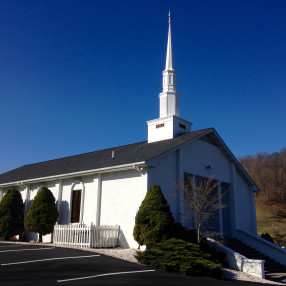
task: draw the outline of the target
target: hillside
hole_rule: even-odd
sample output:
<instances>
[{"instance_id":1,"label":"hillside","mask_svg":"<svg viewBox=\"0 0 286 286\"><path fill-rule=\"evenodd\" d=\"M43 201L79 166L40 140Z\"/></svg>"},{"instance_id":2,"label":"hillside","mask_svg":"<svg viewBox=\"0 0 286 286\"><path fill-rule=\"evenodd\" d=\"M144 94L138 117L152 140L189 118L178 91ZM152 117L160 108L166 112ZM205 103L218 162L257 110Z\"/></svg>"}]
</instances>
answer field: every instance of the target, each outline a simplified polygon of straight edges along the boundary
<instances>
[{"instance_id":1,"label":"hillside","mask_svg":"<svg viewBox=\"0 0 286 286\"><path fill-rule=\"evenodd\" d=\"M257 229L259 236L263 233L269 233L276 243L282 246L286 246L286 205L280 204L276 202L272 202L263 200L256 197L256 205L257 225Z\"/></svg>"},{"instance_id":2,"label":"hillside","mask_svg":"<svg viewBox=\"0 0 286 286\"><path fill-rule=\"evenodd\" d=\"M243 157L239 158L239 160L242 165L260 189L259 198L269 201L284 202L286 205L286 147L279 152L275 152L271 154L263 153L258 153L255 155L250 155Z\"/></svg>"}]
</instances>

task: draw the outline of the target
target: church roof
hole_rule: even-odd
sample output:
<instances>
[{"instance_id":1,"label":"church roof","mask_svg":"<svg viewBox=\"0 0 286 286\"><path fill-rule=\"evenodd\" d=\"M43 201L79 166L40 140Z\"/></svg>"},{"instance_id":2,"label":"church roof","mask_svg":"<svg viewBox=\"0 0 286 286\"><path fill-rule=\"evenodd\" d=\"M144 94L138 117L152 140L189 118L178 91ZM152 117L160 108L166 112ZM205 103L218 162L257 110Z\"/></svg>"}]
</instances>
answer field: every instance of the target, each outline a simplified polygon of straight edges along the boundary
<instances>
[{"instance_id":1,"label":"church roof","mask_svg":"<svg viewBox=\"0 0 286 286\"><path fill-rule=\"evenodd\" d=\"M148 165L148 161L164 155L177 149L195 140L199 139L210 143L217 146L229 160L234 162L237 170L249 185L254 187L255 192L259 190L256 185L223 141L214 128L208 128L183 134L174 138L150 143L146 141L87 153L43 162L26 165L2 174L0 174L0 187L3 186L20 184L24 182L42 181L65 177L71 177L83 175L91 173L96 173L108 170L124 168L126 166L141 166Z\"/></svg>"},{"instance_id":2,"label":"church roof","mask_svg":"<svg viewBox=\"0 0 286 286\"><path fill-rule=\"evenodd\" d=\"M39 178L43 178L61 175L113 167L142 162L144 163L177 147L204 134L213 128L209 128L183 134L172 139L169 139L156 142L148 143L146 141L128 145L108 149L62 158L33 164L25 165L16 169L0 174L0 185L15 182L20 182Z\"/></svg>"}]
</instances>

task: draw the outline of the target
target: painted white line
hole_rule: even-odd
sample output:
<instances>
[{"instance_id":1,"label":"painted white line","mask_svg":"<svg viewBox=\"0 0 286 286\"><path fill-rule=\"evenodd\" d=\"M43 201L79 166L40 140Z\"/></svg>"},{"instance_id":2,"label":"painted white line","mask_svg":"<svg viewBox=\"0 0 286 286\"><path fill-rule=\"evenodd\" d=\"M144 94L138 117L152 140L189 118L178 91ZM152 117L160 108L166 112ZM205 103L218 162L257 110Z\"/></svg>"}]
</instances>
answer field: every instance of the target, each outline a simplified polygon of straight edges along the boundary
<instances>
[{"instance_id":1,"label":"painted white line","mask_svg":"<svg viewBox=\"0 0 286 286\"><path fill-rule=\"evenodd\" d=\"M0 248L9 247L20 247L23 245L1 245Z\"/></svg>"},{"instance_id":2,"label":"painted white line","mask_svg":"<svg viewBox=\"0 0 286 286\"><path fill-rule=\"evenodd\" d=\"M17 262L11 263L1 264L1 266L7 266L12 265L25 264L39 262L55 260L59 260L72 259L84 258L97 257L101 255L89 255L87 256L83 256L67 257L51 258L47 259L35 260L29 261Z\"/></svg>"},{"instance_id":3,"label":"painted white line","mask_svg":"<svg viewBox=\"0 0 286 286\"><path fill-rule=\"evenodd\" d=\"M27 251L33 251L42 250L46 250L55 249L55 247L50 247L48 248L42 248L26 249L10 250L6 250L0 251L0 253L5 252L12 252Z\"/></svg>"},{"instance_id":4,"label":"painted white line","mask_svg":"<svg viewBox=\"0 0 286 286\"><path fill-rule=\"evenodd\" d=\"M128 274L138 273L151 272L156 271L154 270L143 270L141 271L131 271L125 272L109 273L103 274L91 276L82 277L69 279L61 280L57 280L58 283L72 281L78 280L82 280L87 279L100 277L107 276L119 275Z\"/></svg>"}]
</instances>

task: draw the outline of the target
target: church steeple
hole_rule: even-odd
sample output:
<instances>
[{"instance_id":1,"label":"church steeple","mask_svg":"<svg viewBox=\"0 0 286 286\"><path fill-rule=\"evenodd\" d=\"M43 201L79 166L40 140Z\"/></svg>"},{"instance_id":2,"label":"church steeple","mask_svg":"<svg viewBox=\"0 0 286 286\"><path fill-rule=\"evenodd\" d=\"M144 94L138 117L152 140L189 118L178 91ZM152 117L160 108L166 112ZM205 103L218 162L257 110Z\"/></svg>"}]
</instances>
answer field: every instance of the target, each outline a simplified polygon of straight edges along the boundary
<instances>
[{"instance_id":1,"label":"church steeple","mask_svg":"<svg viewBox=\"0 0 286 286\"><path fill-rule=\"evenodd\" d=\"M171 115L180 116L179 103L179 95L176 91L177 80L176 79L176 71L174 70L173 63L172 43L171 30L171 15L169 11L169 21L168 40L167 45L166 62L165 69L163 72L163 90L160 94L160 118L166 117Z\"/></svg>"},{"instance_id":2,"label":"church steeple","mask_svg":"<svg viewBox=\"0 0 286 286\"><path fill-rule=\"evenodd\" d=\"M169 10L169 16L168 14L169 20L169 24L168 37L167 48L166 63L165 70L169 70L169 69L173 70L173 59L172 48L171 31L171 15Z\"/></svg>"},{"instance_id":3,"label":"church steeple","mask_svg":"<svg viewBox=\"0 0 286 286\"><path fill-rule=\"evenodd\" d=\"M176 77L177 73L174 69L173 62L172 42L171 31L171 15L169 10L169 24L168 37L165 69L162 74L163 74L163 91L159 94L160 102L160 118L148 121L147 120L148 128L148 141L149 143L162 140L169 139L173 138L187 132L190 132L192 123L180 118L179 95L176 91L177 82Z\"/></svg>"}]
</instances>

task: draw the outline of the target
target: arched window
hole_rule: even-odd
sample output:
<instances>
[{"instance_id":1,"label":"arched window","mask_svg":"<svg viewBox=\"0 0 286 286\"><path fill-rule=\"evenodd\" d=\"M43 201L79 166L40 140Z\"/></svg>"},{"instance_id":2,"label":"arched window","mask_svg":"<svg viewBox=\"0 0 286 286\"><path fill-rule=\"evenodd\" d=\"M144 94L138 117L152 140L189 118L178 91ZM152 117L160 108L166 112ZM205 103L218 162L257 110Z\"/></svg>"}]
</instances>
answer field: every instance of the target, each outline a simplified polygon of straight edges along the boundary
<instances>
[{"instance_id":1,"label":"arched window","mask_svg":"<svg viewBox=\"0 0 286 286\"><path fill-rule=\"evenodd\" d=\"M73 183L71 189L70 216L70 222L73 223L78 223L82 222L83 215L84 199L85 188L83 183L82 181L78 181Z\"/></svg>"},{"instance_id":2,"label":"arched window","mask_svg":"<svg viewBox=\"0 0 286 286\"><path fill-rule=\"evenodd\" d=\"M81 202L81 198L82 190L73 190L72 194L71 217L71 223L76 223L80 222L80 216Z\"/></svg>"}]
</instances>

